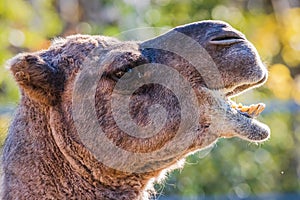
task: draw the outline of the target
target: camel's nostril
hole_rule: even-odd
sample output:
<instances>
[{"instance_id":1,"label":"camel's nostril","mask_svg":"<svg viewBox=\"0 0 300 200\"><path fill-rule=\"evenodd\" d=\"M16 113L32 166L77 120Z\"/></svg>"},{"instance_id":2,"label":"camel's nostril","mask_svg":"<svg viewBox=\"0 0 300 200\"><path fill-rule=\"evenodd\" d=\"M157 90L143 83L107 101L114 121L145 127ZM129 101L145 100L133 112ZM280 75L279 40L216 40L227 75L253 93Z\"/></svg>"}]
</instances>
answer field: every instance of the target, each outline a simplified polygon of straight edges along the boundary
<instances>
[{"instance_id":1,"label":"camel's nostril","mask_svg":"<svg viewBox=\"0 0 300 200\"><path fill-rule=\"evenodd\" d=\"M221 45L231 45L237 43L246 41L241 37L236 35L220 35L222 36L218 36L213 38L209 41L210 44Z\"/></svg>"},{"instance_id":2,"label":"camel's nostril","mask_svg":"<svg viewBox=\"0 0 300 200\"><path fill-rule=\"evenodd\" d=\"M216 38L209 41L210 44L221 45L230 45L235 44L240 42L244 42L244 39L236 37L219 37L221 38Z\"/></svg>"}]
</instances>

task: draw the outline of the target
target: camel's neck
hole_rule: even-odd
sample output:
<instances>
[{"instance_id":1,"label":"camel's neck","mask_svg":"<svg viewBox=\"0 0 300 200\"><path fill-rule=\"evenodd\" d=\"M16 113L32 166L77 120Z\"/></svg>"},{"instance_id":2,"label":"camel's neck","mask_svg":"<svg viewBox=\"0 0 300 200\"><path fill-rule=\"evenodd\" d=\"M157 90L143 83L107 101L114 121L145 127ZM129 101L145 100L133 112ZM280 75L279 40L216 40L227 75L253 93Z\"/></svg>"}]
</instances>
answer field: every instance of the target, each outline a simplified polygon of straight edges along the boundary
<instances>
[{"instance_id":1,"label":"camel's neck","mask_svg":"<svg viewBox=\"0 0 300 200\"><path fill-rule=\"evenodd\" d=\"M142 199L146 185L151 176L147 177L137 174L125 174L106 167L102 164L94 161L91 155L76 141L70 140L72 136L72 128L68 127L63 115L62 110L56 110L53 108L41 105L24 98L21 103L11 127L4 149L3 162L4 176L3 195L3 199L41 199L45 198L58 199L72 198L77 199ZM51 118L57 116L56 120ZM63 138L67 135L71 137ZM56 114L60 114L59 118ZM56 123L54 127L52 123Z\"/></svg>"},{"instance_id":2,"label":"camel's neck","mask_svg":"<svg viewBox=\"0 0 300 200\"><path fill-rule=\"evenodd\" d=\"M46 192L46 188L52 185L53 188L58 186L61 183L56 183L56 177L62 175L61 165L63 165L62 156L57 149L51 135L49 120L49 107L41 105L23 97L19 106L16 112L15 117L10 127L9 133L4 146L2 163L3 165L4 176L3 191L4 199L31 199L35 196L40 195L42 191Z\"/></svg>"}]
</instances>

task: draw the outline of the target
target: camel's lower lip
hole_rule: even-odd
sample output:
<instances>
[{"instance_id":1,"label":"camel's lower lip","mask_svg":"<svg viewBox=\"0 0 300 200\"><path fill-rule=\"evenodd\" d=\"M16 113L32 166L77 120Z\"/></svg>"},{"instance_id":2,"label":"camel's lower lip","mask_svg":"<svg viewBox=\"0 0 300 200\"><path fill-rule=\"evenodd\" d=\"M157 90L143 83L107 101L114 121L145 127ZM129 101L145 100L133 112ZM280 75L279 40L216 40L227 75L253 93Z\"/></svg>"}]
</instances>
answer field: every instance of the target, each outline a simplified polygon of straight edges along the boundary
<instances>
[{"instance_id":1,"label":"camel's lower lip","mask_svg":"<svg viewBox=\"0 0 300 200\"><path fill-rule=\"evenodd\" d=\"M247 113L236 110L235 114L236 128L236 136L249 141L254 142L262 142L267 140L270 136L270 131L269 127L265 124L262 123L255 119ZM235 108L230 108L233 109Z\"/></svg>"},{"instance_id":2,"label":"camel's lower lip","mask_svg":"<svg viewBox=\"0 0 300 200\"><path fill-rule=\"evenodd\" d=\"M268 126L254 119L251 120L253 120L252 123L253 125L251 133L252 131L252 133L248 135L246 139L252 142L263 142L269 139L270 135L270 130Z\"/></svg>"}]
</instances>

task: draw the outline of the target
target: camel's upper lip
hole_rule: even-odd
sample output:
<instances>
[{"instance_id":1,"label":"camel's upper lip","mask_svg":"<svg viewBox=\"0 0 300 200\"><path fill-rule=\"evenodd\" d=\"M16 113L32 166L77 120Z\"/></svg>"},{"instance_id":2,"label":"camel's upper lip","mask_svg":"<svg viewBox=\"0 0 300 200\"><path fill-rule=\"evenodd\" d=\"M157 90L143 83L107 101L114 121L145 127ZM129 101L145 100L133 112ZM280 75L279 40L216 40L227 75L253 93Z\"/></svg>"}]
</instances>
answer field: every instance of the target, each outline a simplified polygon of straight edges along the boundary
<instances>
[{"instance_id":1,"label":"camel's upper lip","mask_svg":"<svg viewBox=\"0 0 300 200\"><path fill-rule=\"evenodd\" d=\"M246 83L241 85L235 86L237 87L232 87L229 89L225 89L224 92L226 96L226 97L230 97L235 96L249 89L260 86L261 85L267 80L267 75L266 73L263 77L263 78L256 82L250 83Z\"/></svg>"}]
</instances>

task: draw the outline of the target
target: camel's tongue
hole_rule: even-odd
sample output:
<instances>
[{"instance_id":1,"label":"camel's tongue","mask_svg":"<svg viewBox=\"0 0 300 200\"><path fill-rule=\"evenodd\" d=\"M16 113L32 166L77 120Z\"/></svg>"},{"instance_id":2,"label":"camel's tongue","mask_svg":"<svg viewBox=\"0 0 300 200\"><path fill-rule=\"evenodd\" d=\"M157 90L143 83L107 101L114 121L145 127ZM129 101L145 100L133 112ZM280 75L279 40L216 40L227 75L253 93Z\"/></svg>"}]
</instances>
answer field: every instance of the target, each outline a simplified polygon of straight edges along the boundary
<instances>
[{"instance_id":1,"label":"camel's tongue","mask_svg":"<svg viewBox=\"0 0 300 200\"><path fill-rule=\"evenodd\" d=\"M230 104L231 102L231 107L241 112L247 116L253 118L259 116L259 115L265 108L265 104L261 103L255 104L253 104L249 106L245 106L240 103L238 104L234 103L236 102L231 101Z\"/></svg>"}]
</instances>

